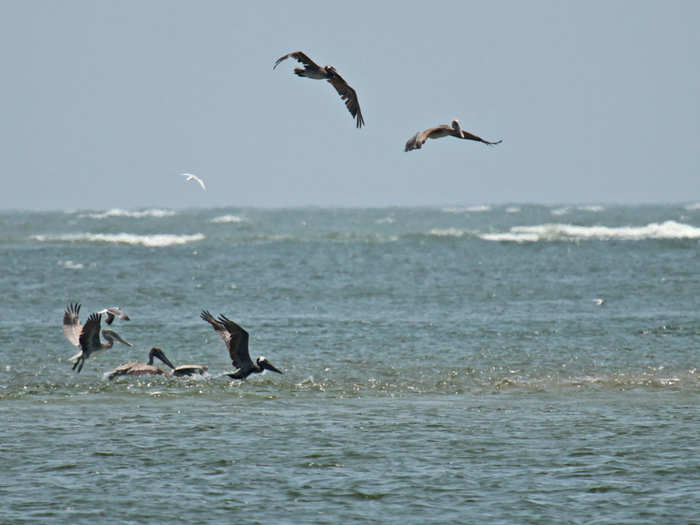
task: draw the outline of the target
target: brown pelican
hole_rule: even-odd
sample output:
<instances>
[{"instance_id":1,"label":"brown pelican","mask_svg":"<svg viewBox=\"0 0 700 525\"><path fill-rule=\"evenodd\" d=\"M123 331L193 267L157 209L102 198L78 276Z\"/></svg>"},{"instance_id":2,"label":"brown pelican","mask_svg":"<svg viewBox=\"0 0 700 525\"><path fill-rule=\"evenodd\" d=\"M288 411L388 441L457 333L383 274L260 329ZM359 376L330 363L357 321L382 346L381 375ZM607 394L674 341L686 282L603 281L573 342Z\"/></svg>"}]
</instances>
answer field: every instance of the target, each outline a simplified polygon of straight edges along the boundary
<instances>
[{"instance_id":1,"label":"brown pelican","mask_svg":"<svg viewBox=\"0 0 700 525\"><path fill-rule=\"evenodd\" d=\"M405 149L406 152L412 150L421 148L428 138L435 139L450 135L462 139L477 141L489 145L495 145L500 144L502 140L491 142L483 139L462 129L458 120L454 119L450 125L441 125L427 129L422 132L418 132L406 142Z\"/></svg>"},{"instance_id":2,"label":"brown pelican","mask_svg":"<svg viewBox=\"0 0 700 525\"><path fill-rule=\"evenodd\" d=\"M305 66L304 68L295 68L294 71L297 76L315 79L325 79L333 86L343 100L352 117L356 119L357 128L361 128L364 123L359 104L356 92L337 72L333 66L328 65L324 67L319 66L304 53L300 51L296 51L283 56L276 60L273 69L287 58L292 57Z\"/></svg>"},{"instance_id":3,"label":"brown pelican","mask_svg":"<svg viewBox=\"0 0 700 525\"><path fill-rule=\"evenodd\" d=\"M70 360L74 362L72 369L79 373L81 371L85 361L91 354L113 347L114 339L128 346L134 346L121 338L115 331L107 329L101 331L102 335L107 341L106 343L100 341L101 314L91 313L85 325L81 325L79 318L79 311L81 306L79 303L69 304L64 312L63 321L64 336L75 346L81 349L79 353L73 356Z\"/></svg>"},{"instance_id":4,"label":"brown pelican","mask_svg":"<svg viewBox=\"0 0 700 525\"><path fill-rule=\"evenodd\" d=\"M130 320L129 316L122 310L117 307L109 307L96 313L106 315L106 320L105 320L108 325L111 325L115 318L118 317L122 320L126 320L126 321Z\"/></svg>"},{"instance_id":5,"label":"brown pelican","mask_svg":"<svg viewBox=\"0 0 700 525\"><path fill-rule=\"evenodd\" d=\"M225 374L234 379L244 379L249 375L255 373L261 373L265 370L270 370L277 373L282 374L282 372L273 366L262 356L258 357L255 362L251 360L248 347L249 335L244 329L223 315L219 316L218 320L213 317L208 311L204 310L201 314L201 318L211 324L214 329L228 347L230 356L233 364L237 369L234 373Z\"/></svg>"},{"instance_id":6,"label":"brown pelican","mask_svg":"<svg viewBox=\"0 0 700 525\"><path fill-rule=\"evenodd\" d=\"M147 363L137 362L131 362L124 364L105 374L108 379L111 380L118 376L125 375L167 375L169 373L153 365L156 356L173 371L170 373L175 376L189 376L199 374L203 374L207 371L207 367L202 365L186 365L175 367L169 360L161 349L154 347L149 352L149 359Z\"/></svg>"}]
</instances>

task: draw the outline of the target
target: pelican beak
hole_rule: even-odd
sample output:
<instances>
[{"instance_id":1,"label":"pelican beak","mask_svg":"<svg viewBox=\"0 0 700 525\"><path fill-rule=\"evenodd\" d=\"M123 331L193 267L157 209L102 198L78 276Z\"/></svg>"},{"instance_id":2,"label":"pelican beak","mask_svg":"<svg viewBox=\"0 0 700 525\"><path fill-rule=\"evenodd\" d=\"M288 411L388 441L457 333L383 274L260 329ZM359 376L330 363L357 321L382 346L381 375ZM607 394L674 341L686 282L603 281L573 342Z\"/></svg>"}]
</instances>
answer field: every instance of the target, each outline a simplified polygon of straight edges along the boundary
<instances>
[{"instance_id":1,"label":"pelican beak","mask_svg":"<svg viewBox=\"0 0 700 525\"><path fill-rule=\"evenodd\" d=\"M162 362L172 369L175 369L174 365L172 364L162 351L159 351L154 354L162 361Z\"/></svg>"},{"instance_id":2,"label":"pelican beak","mask_svg":"<svg viewBox=\"0 0 700 525\"><path fill-rule=\"evenodd\" d=\"M133 347L133 345L114 332L113 331L113 336L120 342L130 347Z\"/></svg>"},{"instance_id":3,"label":"pelican beak","mask_svg":"<svg viewBox=\"0 0 700 525\"><path fill-rule=\"evenodd\" d=\"M275 372L279 374L283 374L283 372L282 372L269 363L269 362L266 361L261 364L262 368Z\"/></svg>"}]
</instances>

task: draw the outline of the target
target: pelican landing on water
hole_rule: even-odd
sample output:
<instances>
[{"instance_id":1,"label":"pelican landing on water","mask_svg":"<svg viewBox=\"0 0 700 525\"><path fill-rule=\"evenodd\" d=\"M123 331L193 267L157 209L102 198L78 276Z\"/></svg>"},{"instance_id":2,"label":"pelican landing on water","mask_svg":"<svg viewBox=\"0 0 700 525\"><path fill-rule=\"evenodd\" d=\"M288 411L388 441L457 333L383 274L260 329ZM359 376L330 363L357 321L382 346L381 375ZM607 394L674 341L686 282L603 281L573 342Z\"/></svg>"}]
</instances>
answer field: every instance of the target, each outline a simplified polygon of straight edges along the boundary
<instances>
[{"instance_id":1,"label":"pelican landing on water","mask_svg":"<svg viewBox=\"0 0 700 525\"><path fill-rule=\"evenodd\" d=\"M78 373L82 370L85 360L95 353L111 348L116 340L130 347L133 345L122 338L112 330L106 329L101 331L101 314L97 313L91 313L85 325L81 325L79 318L80 303L69 304L64 312L63 321L63 328L64 334L70 343L82 350L79 353L73 356L70 360L74 362L72 369L77 371ZM107 341L106 343L100 340L100 332Z\"/></svg>"},{"instance_id":2,"label":"pelican landing on water","mask_svg":"<svg viewBox=\"0 0 700 525\"><path fill-rule=\"evenodd\" d=\"M324 67L318 65L304 53L300 51L297 51L287 54L277 59L272 69L274 69L283 61L291 57L304 65L304 68L295 68L294 71L297 76L315 79L325 79L333 86L340 96L353 118L355 118L357 128L361 128L364 124L364 120L361 112L357 95L355 91L337 72L333 66L328 65Z\"/></svg>"},{"instance_id":3,"label":"pelican landing on water","mask_svg":"<svg viewBox=\"0 0 700 525\"><path fill-rule=\"evenodd\" d=\"M186 376L199 375L203 374L207 371L207 367L202 365L183 365L176 368L169 360L161 349L154 347L149 351L149 359L147 363L137 362L131 362L124 364L105 374L108 379L111 380L118 376L125 375L168 375L168 373L154 365L154 357L160 360L172 370L171 375L176 376Z\"/></svg>"},{"instance_id":4,"label":"pelican landing on water","mask_svg":"<svg viewBox=\"0 0 700 525\"><path fill-rule=\"evenodd\" d=\"M421 148L428 138L435 139L447 136L452 136L457 138L476 141L489 145L495 145L500 144L502 140L494 142L487 141L476 135L470 133L462 129L458 120L454 119L450 125L442 125L426 129L422 132L418 132L405 143L405 152Z\"/></svg>"},{"instance_id":5,"label":"pelican landing on water","mask_svg":"<svg viewBox=\"0 0 700 525\"><path fill-rule=\"evenodd\" d=\"M209 323L226 344L233 365L238 369L232 373L225 374L234 379L244 379L251 374L256 373L261 373L265 370L269 370L282 375L282 372L269 363L266 358L261 356L257 358L255 362L251 360L248 347L249 335L243 328L223 315L219 315L219 319L215 319L208 311L204 310L201 314L201 318Z\"/></svg>"}]
</instances>

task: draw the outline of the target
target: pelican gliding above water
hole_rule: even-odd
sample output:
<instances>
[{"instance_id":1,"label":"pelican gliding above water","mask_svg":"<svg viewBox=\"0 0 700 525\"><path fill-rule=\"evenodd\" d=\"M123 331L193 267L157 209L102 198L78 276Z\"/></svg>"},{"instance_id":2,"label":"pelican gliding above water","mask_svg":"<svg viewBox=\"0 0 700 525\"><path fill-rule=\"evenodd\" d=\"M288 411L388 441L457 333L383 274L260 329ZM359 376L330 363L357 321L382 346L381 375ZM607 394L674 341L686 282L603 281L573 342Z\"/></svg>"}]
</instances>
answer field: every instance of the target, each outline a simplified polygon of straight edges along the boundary
<instances>
[{"instance_id":1,"label":"pelican gliding above water","mask_svg":"<svg viewBox=\"0 0 700 525\"><path fill-rule=\"evenodd\" d=\"M257 358L255 362L251 360L248 347L249 335L243 328L223 315L216 319L207 311L203 310L201 314L201 318L209 323L226 344L233 365L238 369L232 373L225 374L234 379L244 379L249 375L255 373L261 373L265 370L269 370L282 375L282 372L269 363L266 358L261 356Z\"/></svg>"},{"instance_id":2,"label":"pelican gliding above water","mask_svg":"<svg viewBox=\"0 0 700 525\"><path fill-rule=\"evenodd\" d=\"M476 141L489 145L495 145L500 144L502 140L491 142L462 129L458 120L454 119L450 125L441 125L433 127L417 133L406 142L405 149L406 152L421 148L428 138L435 139L447 136L452 136L457 138Z\"/></svg>"},{"instance_id":3,"label":"pelican gliding above water","mask_svg":"<svg viewBox=\"0 0 700 525\"><path fill-rule=\"evenodd\" d=\"M295 68L294 73L299 76L314 79L325 79L332 85L344 101L346 106L352 117L356 119L356 124L357 128L361 128L364 124L364 120L362 116L356 92L337 72L333 66L328 65L324 67L318 65L304 53L300 51L296 51L287 54L277 59L272 69L274 69L283 61L291 57L304 65L304 68Z\"/></svg>"}]
</instances>

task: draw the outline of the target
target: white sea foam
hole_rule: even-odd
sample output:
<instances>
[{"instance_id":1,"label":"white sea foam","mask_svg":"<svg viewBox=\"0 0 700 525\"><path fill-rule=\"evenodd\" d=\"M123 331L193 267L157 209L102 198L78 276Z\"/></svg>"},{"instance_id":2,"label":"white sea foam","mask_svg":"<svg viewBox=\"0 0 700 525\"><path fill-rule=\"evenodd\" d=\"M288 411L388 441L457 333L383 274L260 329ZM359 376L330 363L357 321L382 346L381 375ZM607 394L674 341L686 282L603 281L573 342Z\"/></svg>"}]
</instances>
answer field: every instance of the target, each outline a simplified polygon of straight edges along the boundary
<instances>
[{"instance_id":1,"label":"white sea foam","mask_svg":"<svg viewBox=\"0 0 700 525\"><path fill-rule=\"evenodd\" d=\"M153 218L159 218L168 217L176 215L176 212L172 210L158 209L151 209L136 211L132 211L115 208L99 213L81 214L80 217L86 217L96 219L103 219L115 217L140 218L144 218L148 217Z\"/></svg>"},{"instance_id":2,"label":"white sea foam","mask_svg":"<svg viewBox=\"0 0 700 525\"><path fill-rule=\"evenodd\" d=\"M463 236L468 232L455 228L438 229L436 228L429 231L429 235L440 237L461 237Z\"/></svg>"},{"instance_id":3,"label":"white sea foam","mask_svg":"<svg viewBox=\"0 0 700 525\"><path fill-rule=\"evenodd\" d=\"M551 210L551 214L557 216L565 215L565 214L569 213L570 209L569 207L562 207L564 208L559 208Z\"/></svg>"},{"instance_id":4,"label":"white sea foam","mask_svg":"<svg viewBox=\"0 0 700 525\"><path fill-rule=\"evenodd\" d=\"M651 223L644 226L628 226L618 227L596 226L583 226L568 224L546 224L530 226L519 226L511 228L509 232L482 234L480 238L491 241L532 242L543 241L600 239L604 240L616 239L621 240L668 239L700 239L700 228L674 221L666 221L662 223Z\"/></svg>"},{"instance_id":5,"label":"white sea foam","mask_svg":"<svg viewBox=\"0 0 700 525\"><path fill-rule=\"evenodd\" d=\"M70 260L65 260L61 261L58 261L58 265L64 268L69 269L79 270L84 268L84 265L81 263L75 263L74 261Z\"/></svg>"},{"instance_id":6,"label":"white sea foam","mask_svg":"<svg viewBox=\"0 0 700 525\"><path fill-rule=\"evenodd\" d=\"M700 210L700 202L695 203L689 204L685 206L685 209L689 211L695 211Z\"/></svg>"},{"instance_id":7,"label":"white sea foam","mask_svg":"<svg viewBox=\"0 0 700 525\"><path fill-rule=\"evenodd\" d=\"M443 208L442 211L448 213L453 213L457 214L462 213L468 213L485 212L491 210L491 206L485 205L476 205L472 206L460 207L455 207Z\"/></svg>"},{"instance_id":8,"label":"white sea foam","mask_svg":"<svg viewBox=\"0 0 700 525\"><path fill-rule=\"evenodd\" d=\"M515 214L513 213L518 213L521 211L521 207L511 206L505 209L506 213Z\"/></svg>"},{"instance_id":9,"label":"white sea foam","mask_svg":"<svg viewBox=\"0 0 700 525\"><path fill-rule=\"evenodd\" d=\"M393 224L395 221L394 217L390 216L388 216L383 218L375 220L376 225L377 224Z\"/></svg>"},{"instance_id":10,"label":"white sea foam","mask_svg":"<svg viewBox=\"0 0 700 525\"><path fill-rule=\"evenodd\" d=\"M211 223L237 223L248 222L247 218L235 215L224 215L211 219Z\"/></svg>"},{"instance_id":11,"label":"white sea foam","mask_svg":"<svg viewBox=\"0 0 700 525\"><path fill-rule=\"evenodd\" d=\"M127 233L109 234L81 233L75 233L71 234L47 235L33 235L32 239L42 242L98 242L133 245L140 245L148 247L162 247L174 245L180 245L203 240L206 237L200 233L192 235L159 234L147 235L143 235Z\"/></svg>"}]
</instances>

